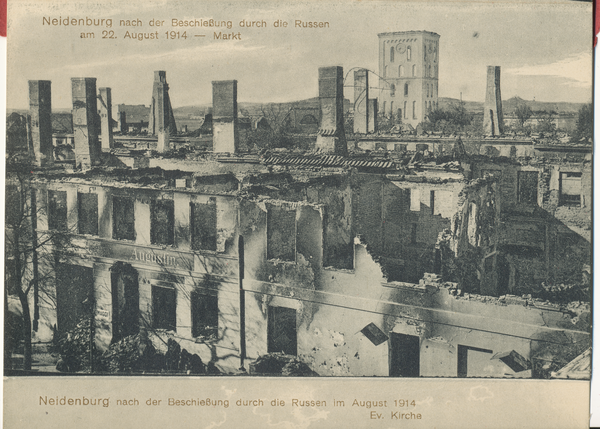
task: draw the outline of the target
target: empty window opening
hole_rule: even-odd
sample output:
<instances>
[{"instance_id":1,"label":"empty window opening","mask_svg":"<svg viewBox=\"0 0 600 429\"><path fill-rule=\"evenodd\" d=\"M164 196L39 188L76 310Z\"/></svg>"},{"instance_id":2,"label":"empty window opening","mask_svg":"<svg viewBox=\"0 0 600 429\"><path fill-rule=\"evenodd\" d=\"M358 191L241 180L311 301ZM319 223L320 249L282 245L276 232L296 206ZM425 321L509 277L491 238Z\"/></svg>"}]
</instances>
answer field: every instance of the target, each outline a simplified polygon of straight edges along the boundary
<instances>
[{"instance_id":1,"label":"empty window opening","mask_svg":"<svg viewBox=\"0 0 600 429\"><path fill-rule=\"evenodd\" d=\"M560 205L581 205L581 181L582 173L578 172L565 172L560 174Z\"/></svg>"},{"instance_id":2,"label":"empty window opening","mask_svg":"<svg viewBox=\"0 0 600 429\"><path fill-rule=\"evenodd\" d=\"M78 228L80 234L98 235L98 195L93 193L78 193Z\"/></svg>"},{"instance_id":3,"label":"empty window opening","mask_svg":"<svg viewBox=\"0 0 600 429\"><path fill-rule=\"evenodd\" d=\"M286 354L293 355L297 355L297 349L296 310L283 307L269 307L268 318L268 353L282 352Z\"/></svg>"},{"instance_id":4,"label":"empty window opening","mask_svg":"<svg viewBox=\"0 0 600 429\"><path fill-rule=\"evenodd\" d=\"M489 364L493 352L494 351L480 348L461 345L458 345L457 374L458 377L465 377L482 376L484 372L483 368Z\"/></svg>"},{"instance_id":5,"label":"empty window opening","mask_svg":"<svg viewBox=\"0 0 600 429\"><path fill-rule=\"evenodd\" d=\"M408 83L405 83L404 88L404 96L408 96L408 87L409 89Z\"/></svg>"},{"instance_id":6,"label":"empty window opening","mask_svg":"<svg viewBox=\"0 0 600 429\"><path fill-rule=\"evenodd\" d=\"M213 295L211 291L196 289L190 293L191 306L192 328L192 336L196 337L200 336L205 337L212 337L216 339L218 327L218 299L217 294Z\"/></svg>"},{"instance_id":7,"label":"empty window opening","mask_svg":"<svg viewBox=\"0 0 600 429\"><path fill-rule=\"evenodd\" d=\"M417 76L416 69L416 65L413 65L412 68L412 76L415 77Z\"/></svg>"},{"instance_id":8,"label":"empty window opening","mask_svg":"<svg viewBox=\"0 0 600 429\"><path fill-rule=\"evenodd\" d=\"M153 325L154 329L176 330L176 290L173 288L162 287L152 285L152 303Z\"/></svg>"},{"instance_id":9,"label":"empty window opening","mask_svg":"<svg viewBox=\"0 0 600 429\"><path fill-rule=\"evenodd\" d=\"M56 269L56 301L57 327L60 332L64 333L75 328L78 323L83 320L89 320L92 314L93 305L93 288L94 282L93 269L84 266L65 264L59 264Z\"/></svg>"},{"instance_id":10,"label":"empty window opening","mask_svg":"<svg viewBox=\"0 0 600 429\"><path fill-rule=\"evenodd\" d=\"M139 333L139 287L138 272L131 265L120 262L118 262L111 267L111 285L112 307L113 341L117 341L125 337Z\"/></svg>"},{"instance_id":11,"label":"empty window opening","mask_svg":"<svg viewBox=\"0 0 600 429\"><path fill-rule=\"evenodd\" d=\"M408 46L407 49L407 60L410 61L412 56L411 51L412 53L411 48L411 46Z\"/></svg>"},{"instance_id":12,"label":"empty window opening","mask_svg":"<svg viewBox=\"0 0 600 429\"><path fill-rule=\"evenodd\" d=\"M393 46L391 47L390 48L390 62L394 62L394 58L395 50Z\"/></svg>"},{"instance_id":13,"label":"empty window opening","mask_svg":"<svg viewBox=\"0 0 600 429\"><path fill-rule=\"evenodd\" d=\"M174 200L153 200L151 204L151 243L159 245L170 245L174 244Z\"/></svg>"},{"instance_id":14,"label":"empty window opening","mask_svg":"<svg viewBox=\"0 0 600 429\"><path fill-rule=\"evenodd\" d=\"M66 191L48 191L48 227L50 230L67 231L67 195Z\"/></svg>"},{"instance_id":15,"label":"empty window opening","mask_svg":"<svg viewBox=\"0 0 600 429\"><path fill-rule=\"evenodd\" d=\"M420 340L418 336L400 334L391 332L390 335L390 343L389 375L392 377L419 377L420 373Z\"/></svg>"},{"instance_id":16,"label":"empty window opening","mask_svg":"<svg viewBox=\"0 0 600 429\"><path fill-rule=\"evenodd\" d=\"M413 113L413 119L417 119L416 105L416 101L413 101L412 107Z\"/></svg>"},{"instance_id":17,"label":"empty window opening","mask_svg":"<svg viewBox=\"0 0 600 429\"><path fill-rule=\"evenodd\" d=\"M22 214L23 208L21 204L21 195L19 187L10 185L5 187L5 222L11 226L18 227L22 221Z\"/></svg>"},{"instance_id":18,"label":"empty window opening","mask_svg":"<svg viewBox=\"0 0 600 429\"><path fill-rule=\"evenodd\" d=\"M113 238L119 240L135 240L135 224L134 201L132 198L122 197L113 197Z\"/></svg>"},{"instance_id":19,"label":"empty window opening","mask_svg":"<svg viewBox=\"0 0 600 429\"><path fill-rule=\"evenodd\" d=\"M267 218L267 259L279 259L285 261L295 261L296 233L296 210L278 206L271 206L268 211Z\"/></svg>"},{"instance_id":20,"label":"empty window opening","mask_svg":"<svg viewBox=\"0 0 600 429\"><path fill-rule=\"evenodd\" d=\"M536 171L518 171L518 202L522 203L531 204L537 204L538 172Z\"/></svg>"},{"instance_id":21,"label":"empty window opening","mask_svg":"<svg viewBox=\"0 0 600 429\"><path fill-rule=\"evenodd\" d=\"M200 250L217 251L217 211L216 198L211 197L206 204L196 203L191 203L191 226L192 238L191 245L193 250Z\"/></svg>"},{"instance_id":22,"label":"empty window opening","mask_svg":"<svg viewBox=\"0 0 600 429\"><path fill-rule=\"evenodd\" d=\"M417 244L417 238L418 224L416 223L412 223L411 226L411 244Z\"/></svg>"}]
</instances>

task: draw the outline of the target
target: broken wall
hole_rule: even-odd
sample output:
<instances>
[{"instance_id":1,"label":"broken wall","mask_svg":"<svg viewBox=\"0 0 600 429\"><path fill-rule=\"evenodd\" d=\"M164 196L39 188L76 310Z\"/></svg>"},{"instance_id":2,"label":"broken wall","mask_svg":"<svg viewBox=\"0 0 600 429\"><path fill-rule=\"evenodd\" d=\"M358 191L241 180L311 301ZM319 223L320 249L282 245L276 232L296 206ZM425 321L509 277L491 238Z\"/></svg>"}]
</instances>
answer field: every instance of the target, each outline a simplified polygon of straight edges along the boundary
<instances>
[{"instance_id":1,"label":"broken wall","mask_svg":"<svg viewBox=\"0 0 600 429\"><path fill-rule=\"evenodd\" d=\"M587 286L582 283L582 271L590 262L590 241L591 211L585 202L591 198L590 168L585 164L548 162L541 160L535 160L527 164L519 162L499 163L474 163L472 167L474 178L492 174L498 181L502 194L502 220L501 235L499 239L500 261L498 272L501 288L511 293L544 295L543 288L563 284L578 285L583 291ZM521 175L532 175L532 180L523 180Z\"/></svg>"},{"instance_id":2,"label":"broken wall","mask_svg":"<svg viewBox=\"0 0 600 429\"><path fill-rule=\"evenodd\" d=\"M440 232L450 227L451 219L456 209L458 194L463 185L456 177L452 180L406 176L398 180L389 180L377 175L355 175L353 189L354 231L368 247L382 265L385 273L390 281L406 281L416 283L424 274L434 270L435 245Z\"/></svg>"},{"instance_id":3,"label":"broken wall","mask_svg":"<svg viewBox=\"0 0 600 429\"><path fill-rule=\"evenodd\" d=\"M492 177L487 177L483 179L477 179L466 184L459 196L458 209L453 217L449 237L441 235L439 244L441 252L441 270L443 277L460 283L461 287L470 292L496 296L500 294L497 284L497 249L500 218L501 197L497 189L496 179Z\"/></svg>"}]
</instances>

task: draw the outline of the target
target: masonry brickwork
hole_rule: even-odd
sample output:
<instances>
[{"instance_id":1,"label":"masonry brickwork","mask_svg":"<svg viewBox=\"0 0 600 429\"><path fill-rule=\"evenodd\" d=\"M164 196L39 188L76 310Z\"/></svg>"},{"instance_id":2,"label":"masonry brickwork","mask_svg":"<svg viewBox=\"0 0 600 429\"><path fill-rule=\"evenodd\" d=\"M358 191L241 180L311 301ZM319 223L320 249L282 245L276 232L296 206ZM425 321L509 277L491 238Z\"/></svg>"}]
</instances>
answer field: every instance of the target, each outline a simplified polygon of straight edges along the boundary
<instances>
[{"instance_id":1,"label":"masonry brickwork","mask_svg":"<svg viewBox=\"0 0 600 429\"><path fill-rule=\"evenodd\" d=\"M343 155L347 155L347 145L344 127L344 102L343 83L344 79L342 67L334 66L336 67L323 67L319 68L319 97L321 109L321 120L316 143L316 149L324 153Z\"/></svg>"},{"instance_id":2,"label":"masonry brickwork","mask_svg":"<svg viewBox=\"0 0 600 429\"><path fill-rule=\"evenodd\" d=\"M414 128L426 118L428 111L437 107L438 99L439 65L439 34L427 31L408 31L404 32L379 33L379 67L380 85L379 101L380 113L391 119L393 123L409 124Z\"/></svg>"},{"instance_id":3,"label":"masonry brickwork","mask_svg":"<svg viewBox=\"0 0 600 429\"><path fill-rule=\"evenodd\" d=\"M101 146L103 151L109 151L114 147L112 123L112 97L111 88L99 88L99 110L101 125Z\"/></svg>"},{"instance_id":4,"label":"masonry brickwork","mask_svg":"<svg viewBox=\"0 0 600 429\"><path fill-rule=\"evenodd\" d=\"M212 116L213 138L213 152L218 153L236 153L239 149L239 132L237 94L237 80L230 80L226 81L212 81L213 95L213 111Z\"/></svg>"},{"instance_id":5,"label":"masonry brickwork","mask_svg":"<svg viewBox=\"0 0 600 429\"><path fill-rule=\"evenodd\" d=\"M52 140L51 98L51 82L42 80L31 80L29 83L29 122L31 145L36 164L40 166L52 165L54 158Z\"/></svg>"},{"instance_id":6,"label":"masonry brickwork","mask_svg":"<svg viewBox=\"0 0 600 429\"><path fill-rule=\"evenodd\" d=\"M72 86L73 108L72 113L73 117L74 139L75 148L76 168L87 169L99 164L101 150L99 138L100 124L97 107L96 78L71 78Z\"/></svg>"},{"instance_id":7,"label":"masonry brickwork","mask_svg":"<svg viewBox=\"0 0 600 429\"><path fill-rule=\"evenodd\" d=\"M355 71L354 72L354 112L353 123L354 133L361 134L368 134L369 114L369 108L371 107L369 101L369 88L368 69L360 69Z\"/></svg>"},{"instance_id":8,"label":"masonry brickwork","mask_svg":"<svg viewBox=\"0 0 600 429\"><path fill-rule=\"evenodd\" d=\"M498 136L504 134L504 129L500 81L501 70L500 66L488 66L487 73L486 92L484 106L484 117L483 122L484 134L488 136Z\"/></svg>"}]
</instances>

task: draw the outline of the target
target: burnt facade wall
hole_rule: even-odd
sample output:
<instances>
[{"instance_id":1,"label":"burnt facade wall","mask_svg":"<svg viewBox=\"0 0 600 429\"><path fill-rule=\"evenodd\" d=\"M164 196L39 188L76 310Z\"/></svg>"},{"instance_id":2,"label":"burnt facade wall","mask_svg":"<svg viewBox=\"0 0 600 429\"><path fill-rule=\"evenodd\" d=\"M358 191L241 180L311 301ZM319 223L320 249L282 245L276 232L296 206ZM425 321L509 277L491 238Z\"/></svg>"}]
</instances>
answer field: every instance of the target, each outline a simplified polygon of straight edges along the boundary
<instances>
[{"instance_id":1,"label":"burnt facade wall","mask_svg":"<svg viewBox=\"0 0 600 429\"><path fill-rule=\"evenodd\" d=\"M420 376L456 376L460 353L470 353L466 376L521 376L497 360L484 367L476 349L485 349L495 354L514 351L528 361L547 359L554 351L548 344L548 336L560 331L566 352L558 358L561 362L590 343L586 322L590 310L547 305L531 299L489 296L503 294L491 273L497 270L497 231L501 198L493 177L468 183L456 178L439 180L365 175L311 178L302 185L279 176L268 179L280 184L269 197L248 190L223 192L221 181L212 180L220 192L208 193L208 180L201 191L193 188L158 190L149 186L126 188L94 184L50 182L40 189L41 197L49 190L66 192L67 226L78 232L78 194L98 193L98 235L76 236L89 256L74 256L69 263L92 268L99 313L96 319L99 347L106 347L112 338L113 266L119 262L128 264L138 272L139 324L164 338L173 338L185 348L228 372L239 368L239 309L237 236L243 235L245 244L246 338L248 363L268 351L272 340L269 328L270 313L280 311L295 315L296 354L320 375L383 376L403 374L397 367L399 342L410 339ZM457 255L474 248L478 296L469 291L458 297L457 286L443 282L439 276L424 272L415 282L398 282L388 273L392 263L382 257L390 254L426 270L434 263L438 234L451 227ZM270 213L274 207L286 214L286 231L293 221L293 258L269 258ZM214 296L218 305L216 334L205 336L191 330L195 321L191 296L193 290ZM153 245L151 232L153 202L160 200L173 202L173 245ZM209 224L215 226L215 249L193 249L193 204L214 205ZM133 199L135 240L113 240L113 197ZM350 239L351 270L329 265L327 251L337 244L347 245ZM364 333L368 325L386 338L377 344ZM415 236L426 244L419 255L409 249ZM330 214L343 220L329 233ZM425 234L426 225L435 225L436 234ZM540 343L535 350L527 348L531 338ZM40 216L39 226L47 228L48 220ZM43 325L52 326L51 311L44 313L50 320ZM358 234L363 244L353 241Z\"/></svg>"}]
</instances>

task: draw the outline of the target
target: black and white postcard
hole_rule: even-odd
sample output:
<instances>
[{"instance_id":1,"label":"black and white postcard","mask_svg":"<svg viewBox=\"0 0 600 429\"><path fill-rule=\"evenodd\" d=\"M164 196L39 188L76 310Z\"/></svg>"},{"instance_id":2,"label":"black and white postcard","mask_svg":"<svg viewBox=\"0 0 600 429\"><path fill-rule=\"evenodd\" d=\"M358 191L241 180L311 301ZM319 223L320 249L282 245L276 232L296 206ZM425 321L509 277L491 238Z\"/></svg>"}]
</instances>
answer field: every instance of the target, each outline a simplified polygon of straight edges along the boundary
<instances>
[{"instance_id":1,"label":"black and white postcard","mask_svg":"<svg viewBox=\"0 0 600 429\"><path fill-rule=\"evenodd\" d=\"M4 345L4 427L393 428L442 428L588 428L591 368L592 202L592 4L587 2L263 1L9 1L6 122Z\"/></svg>"}]
</instances>

